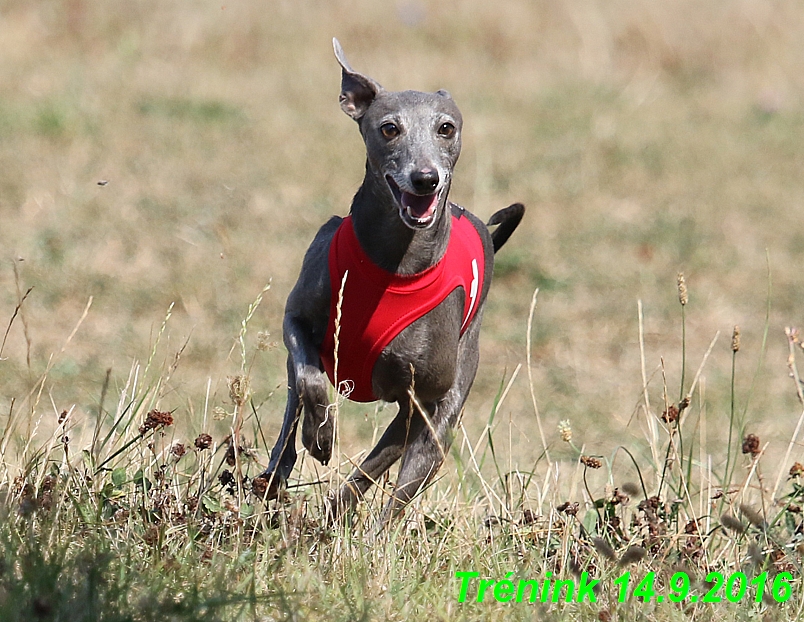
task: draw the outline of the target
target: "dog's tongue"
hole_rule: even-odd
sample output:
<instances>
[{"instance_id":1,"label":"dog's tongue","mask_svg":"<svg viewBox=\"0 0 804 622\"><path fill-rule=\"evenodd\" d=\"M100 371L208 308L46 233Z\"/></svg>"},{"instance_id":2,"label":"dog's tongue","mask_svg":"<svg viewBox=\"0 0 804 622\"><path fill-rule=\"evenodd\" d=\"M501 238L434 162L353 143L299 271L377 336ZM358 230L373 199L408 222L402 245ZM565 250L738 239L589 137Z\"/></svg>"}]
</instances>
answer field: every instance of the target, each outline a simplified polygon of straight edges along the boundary
<instances>
[{"instance_id":1,"label":"dog's tongue","mask_svg":"<svg viewBox=\"0 0 804 622\"><path fill-rule=\"evenodd\" d=\"M433 214L437 205L437 193L428 195L417 195L404 191L401 194L401 201L402 205L412 217L421 220L428 218Z\"/></svg>"}]
</instances>

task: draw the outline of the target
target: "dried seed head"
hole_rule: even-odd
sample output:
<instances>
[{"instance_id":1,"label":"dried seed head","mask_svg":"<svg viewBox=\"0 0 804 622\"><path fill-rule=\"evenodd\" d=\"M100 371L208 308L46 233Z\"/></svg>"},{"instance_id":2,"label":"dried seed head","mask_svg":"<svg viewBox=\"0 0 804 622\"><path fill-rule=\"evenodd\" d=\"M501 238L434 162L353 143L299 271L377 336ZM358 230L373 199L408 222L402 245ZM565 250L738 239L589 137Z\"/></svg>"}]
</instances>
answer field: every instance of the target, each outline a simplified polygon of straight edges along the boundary
<instances>
[{"instance_id":1,"label":"dried seed head","mask_svg":"<svg viewBox=\"0 0 804 622\"><path fill-rule=\"evenodd\" d=\"M195 439L194 444L195 448L199 450L205 450L209 448L212 444L213 439L210 435L206 433L202 433Z\"/></svg>"},{"instance_id":2,"label":"dried seed head","mask_svg":"<svg viewBox=\"0 0 804 622\"><path fill-rule=\"evenodd\" d=\"M732 339L731 344L731 348L734 353L738 352L740 348L740 329L738 325L735 325L733 329Z\"/></svg>"},{"instance_id":3,"label":"dried seed head","mask_svg":"<svg viewBox=\"0 0 804 622\"><path fill-rule=\"evenodd\" d=\"M756 457L760 452L760 440L758 436L754 434L747 434L744 438L742 442L742 454L751 454L752 457Z\"/></svg>"},{"instance_id":4,"label":"dried seed head","mask_svg":"<svg viewBox=\"0 0 804 622\"><path fill-rule=\"evenodd\" d=\"M662 421L666 423L673 423L677 421L679 416L679 410L674 404L670 404L661 416Z\"/></svg>"},{"instance_id":5,"label":"dried seed head","mask_svg":"<svg viewBox=\"0 0 804 622\"><path fill-rule=\"evenodd\" d=\"M585 466L592 469L596 469L601 468L602 464L601 460L595 457L587 456L580 456L580 462Z\"/></svg>"},{"instance_id":6,"label":"dried seed head","mask_svg":"<svg viewBox=\"0 0 804 622\"><path fill-rule=\"evenodd\" d=\"M267 331L259 331L257 337L258 341L257 345L257 349L261 351L269 351L274 349L278 347L278 342L270 340L271 334Z\"/></svg>"},{"instance_id":7,"label":"dried seed head","mask_svg":"<svg viewBox=\"0 0 804 622\"><path fill-rule=\"evenodd\" d=\"M237 465L235 443L229 442L225 456L225 461L229 466L233 467Z\"/></svg>"},{"instance_id":8,"label":"dried seed head","mask_svg":"<svg viewBox=\"0 0 804 622\"><path fill-rule=\"evenodd\" d=\"M231 401L241 407L246 402L249 391L249 382L247 376L239 375L235 376L228 376L227 379Z\"/></svg>"},{"instance_id":9,"label":"dried seed head","mask_svg":"<svg viewBox=\"0 0 804 622\"><path fill-rule=\"evenodd\" d=\"M688 301L688 293L685 280L684 274L680 272L677 277L677 281L679 301L682 306L686 305Z\"/></svg>"},{"instance_id":10,"label":"dried seed head","mask_svg":"<svg viewBox=\"0 0 804 622\"><path fill-rule=\"evenodd\" d=\"M230 470L224 469L220 474L218 478L220 484L225 487L234 485L236 481L234 476Z\"/></svg>"},{"instance_id":11,"label":"dried seed head","mask_svg":"<svg viewBox=\"0 0 804 622\"><path fill-rule=\"evenodd\" d=\"M659 508L661 504L661 499L657 496L652 496L641 501L638 505L638 509L644 512L648 515L654 517Z\"/></svg>"},{"instance_id":12,"label":"dried seed head","mask_svg":"<svg viewBox=\"0 0 804 622\"><path fill-rule=\"evenodd\" d=\"M617 488L615 488L612 497L611 501L613 505L621 504L624 505L628 504L630 500L630 496L626 493L622 492Z\"/></svg>"},{"instance_id":13,"label":"dried seed head","mask_svg":"<svg viewBox=\"0 0 804 622\"><path fill-rule=\"evenodd\" d=\"M232 435L228 435L223 442L227 447L227 450L225 456L225 462L230 466L236 466L238 458L243 459L249 459L254 457L255 453L253 449L249 447L246 438L241 435L238 443L234 442Z\"/></svg>"},{"instance_id":14,"label":"dried seed head","mask_svg":"<svg viewBox=\"0 0 804 622\"><path fill-rule=\"evenodd\" d=\"M569 419L565 419L558 423L558 430L561 440L569 443L572 439L572 431L571 424Z\"/></svg>"},{"instance_id":15,"label":"dried seed head","mask_svg":"<svg viewBox=\"0 0 804 622\"><path fill-rule=\"evenodd\" d=\"M789 473L790 477L799 478L804 472L804 466L799 462L795 462L793 466L790 468Z\"/></svg>"},{"instance_id":16,"label":"dried seed head","mask_svg":"<svg viewBox=\"0 0 804 622\"><path fill-rule=\"evenodd\" d=\"M729 530L739 534L745 533L745 526L737 519L728 513L724 513L720 518L722 525Z\"/></svg>"},{"instance_id":17,"label":"dried seed head","mask_svg":"<svg viewBox=\"0 0 804 622\"><path fill-rule=\"evenodd\" d=\"M174 420L171 412L162 412L154 409L148 413L143 424L139 429L140 434L143 435L150 430L156 430L156 429L172 425Z\"/></svg>"},{"instance_id":18,"label":"dried seed head","mask_svg":"<svg viewBox=\"0 0 804 622\"><path fill-rule=\"evenodd\" d=\"M572 503L568 501L563 503L556 507L556 511L564 513L570 516L576 516L579 510L579 506L578 502Z\"/></svg>"},{"instance_id":19,"label":"dried seed head","mask_svg":"<svg viewBox=\"0 0 804 622\"><path fill-rule=\"evenodd\" d=\"M170 451L173 456L179 459L185 455L187 451L187 447L183 443L177 442L171 446Z\"/></svg>"}]
</instances>

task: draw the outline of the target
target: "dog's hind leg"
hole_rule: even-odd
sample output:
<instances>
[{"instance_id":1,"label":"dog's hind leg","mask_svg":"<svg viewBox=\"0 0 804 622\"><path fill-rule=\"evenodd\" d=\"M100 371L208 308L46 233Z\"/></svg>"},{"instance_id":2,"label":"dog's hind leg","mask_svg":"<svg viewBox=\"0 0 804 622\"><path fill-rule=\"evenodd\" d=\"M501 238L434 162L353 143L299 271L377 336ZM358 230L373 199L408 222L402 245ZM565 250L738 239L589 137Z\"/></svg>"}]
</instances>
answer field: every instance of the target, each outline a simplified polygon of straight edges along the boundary
<instances>
[{"instance_id":1,"label":"dog's hind leg","mask_svg":"<svg viewBox=\"0 0 804 622\"><path fill-rule=\"evenodd\" d=\"M430 482L445 460L453 439L454 430L474 380L479 360L478 340L480 328L480 316L476 316L469 328L460 341L457 358L458 366L455 381L445 396L434 405L430 404L412 406L417 412L421 406L425 413L413 412L413 418L427 416L430 421L425 421L420 434L410 440L403 454L396 485L392 498L388 501L375 528L378 533L393 518Z\"/></svg>"},{"instance_id":2,"label":"dog's hind leg","mask_svg":"<svg viewBox=\"0 0 804 622\"><path fill-rule=\"evenodd\" d=\"M457 421L459 409L454 409L452 404L446 404L448 397L437 407L432 415L428 413L432 426L425 424L420 434L410 442L404 453L393 495L386 504L375 530L379 531L407 505L429 482L443 463L452 441L452 420ZM415 418L424 419L420 414Z\"/></svg>"},{"instance_id":3,"label":"dog's hind leg","mask_svg":"<svg viewBox=\"0 0 804 622\"><path fill-rule=\"evenodd\" d=\"M423 418L411 409L410 405L402 403L399 411L370 453L353 472L334 497L330 499L330 510L333 516L337 516L353 508L366 492L404 453L406 447L420 435L425 425Z\"/></svg>"}]
</instances>

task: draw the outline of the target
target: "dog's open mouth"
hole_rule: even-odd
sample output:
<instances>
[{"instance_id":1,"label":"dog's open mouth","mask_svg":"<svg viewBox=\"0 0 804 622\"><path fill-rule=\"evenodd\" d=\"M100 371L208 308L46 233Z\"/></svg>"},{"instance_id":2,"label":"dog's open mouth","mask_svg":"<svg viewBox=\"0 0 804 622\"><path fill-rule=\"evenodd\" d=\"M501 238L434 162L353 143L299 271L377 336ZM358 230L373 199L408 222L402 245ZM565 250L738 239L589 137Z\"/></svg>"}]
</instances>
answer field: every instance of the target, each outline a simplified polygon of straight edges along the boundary
<instances>
[{"instance_id":1,"label":"dog's open mouth","mask_svg":"<svg viewBox=\"0 0 804 622\"><path fill-rule=\"evenodd\" d=\"M411 228L428 228L435 219L441 191L430 194L418 195L402 190L390 175L386 175L386 180L396 200L403 222Z\"/></svg>"}]
</instances>

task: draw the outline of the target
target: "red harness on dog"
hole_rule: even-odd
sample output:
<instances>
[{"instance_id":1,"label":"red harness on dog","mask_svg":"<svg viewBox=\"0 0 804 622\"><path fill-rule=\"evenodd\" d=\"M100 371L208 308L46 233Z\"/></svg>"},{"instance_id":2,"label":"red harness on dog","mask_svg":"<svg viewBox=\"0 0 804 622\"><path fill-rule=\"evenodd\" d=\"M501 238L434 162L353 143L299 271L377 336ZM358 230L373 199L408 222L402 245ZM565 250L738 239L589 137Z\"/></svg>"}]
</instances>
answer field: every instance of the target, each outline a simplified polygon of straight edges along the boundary
<instances>
[{"instance_id":1,"label":"red harness on dog","mask_svg":"<svg viewBox=\"0 0 804 622\"><path fill-rule=\"evenodd\" d=\"M331 303L328 327L320 352L322 362L329 379L341 394L356 402L368 402L377 400L372 388L372 372L376 361L383 350L402 330L437 306L457 287L463 287L466 292L461 335L477 312L477 302L484 277L484 248L479 234L468 218L453 214L450 238L445 255L436 265L418 274L402 275L389 272L375 265L361 248L356 236L350 215L345 218L333 237L329 252L329 266L331 286ZM338 339L337 366L337 387L335 369L335 329L339 300L341 305ZM347 277L340 295L344 273Z\"/></svg>"}]
</instances>

